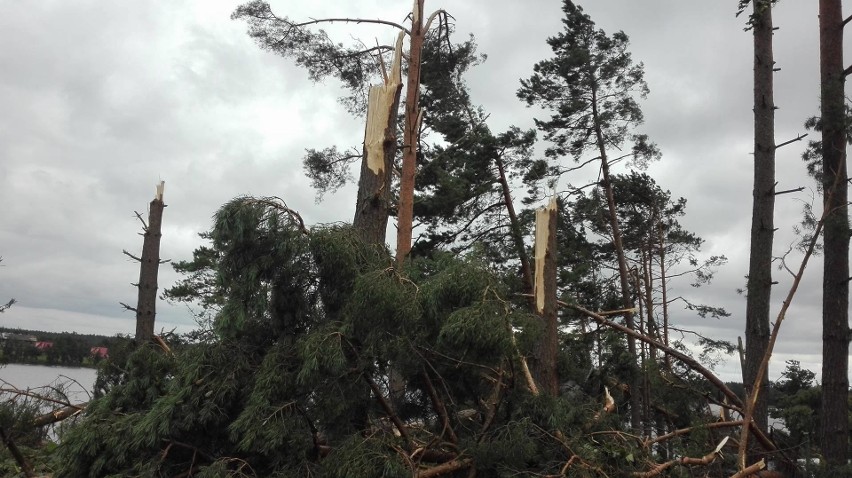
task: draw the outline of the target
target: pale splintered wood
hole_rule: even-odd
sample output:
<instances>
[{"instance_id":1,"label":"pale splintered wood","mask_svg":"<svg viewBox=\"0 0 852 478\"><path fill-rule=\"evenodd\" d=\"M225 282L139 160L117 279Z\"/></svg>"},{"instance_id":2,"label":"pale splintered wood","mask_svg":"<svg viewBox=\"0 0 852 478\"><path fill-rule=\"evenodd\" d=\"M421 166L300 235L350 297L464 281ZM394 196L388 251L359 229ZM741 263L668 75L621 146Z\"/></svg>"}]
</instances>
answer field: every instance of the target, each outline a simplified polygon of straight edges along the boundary
<instances>
[{"instance_id":1,"label":"pale splintered wood","mask_svg":"<svg viewBox=\"0 0 852 478\"><path fill-rule=\"evenodd\" d=\"M385 155L385 141L395 141L395 131L387 131L395 123L389 120L396 115L397 93L401 85L401 63L403 32L398 35L395 47L394 57L390 73L384 80L384 84L371 86L369 90L367 116L364 142L367 156L367 167L378 176L382 176L386 166Z\"/></svg>"},{"instance_id":2,"label":"pale splintered wood","mask_svg":"<svg viewBox=\"0 0 852 478\"><path fill-rule=\"evenodd\" d=\"M534 293L536 304L536 309L538 313L543 313L545 304L545 275L544 266L545 258L549 241L551 213L556 211L557 205L555 196L553 196L547 205L536 210L535 251L535 282Z\"/></svg>"},{"instance_id":3,"label":"pale splintered wood","mask_svg":"<svg viewBox=\"0 0 852 478\"><path fill-rule=\"evenodd\" d=\"M156 190L155 199L159 201L163 201L164 187L164 181L161 180L156 186Z\"/></svg>"}]
</instances>

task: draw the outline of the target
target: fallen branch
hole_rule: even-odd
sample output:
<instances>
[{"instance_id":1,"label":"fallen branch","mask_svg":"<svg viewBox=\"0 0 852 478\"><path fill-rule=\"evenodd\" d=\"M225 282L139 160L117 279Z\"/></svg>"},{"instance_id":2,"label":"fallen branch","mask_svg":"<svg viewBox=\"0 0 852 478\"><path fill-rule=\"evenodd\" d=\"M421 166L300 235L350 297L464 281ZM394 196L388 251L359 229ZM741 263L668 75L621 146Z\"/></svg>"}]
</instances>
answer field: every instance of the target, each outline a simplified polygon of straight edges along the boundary
<instances>
[{"instance_id":1,"label":"fallen branch","mask_svg":"<svg viewBox=\"0 0 852 478\"><path fill-rule=\"evenodd\" d=\"M467 458L450 461L418 472L415 475L416 478L427 478L439 476L470 467L474 460Z\"/></svg>"},{"instance_id":2,"label":"fallen branch","mask_svg":"<svg viewBox=\"0 0 852 478\"><path fill-rule=\"evenodd\" d=\"M33 426L39 427L55 423L77 415L83 412L88 404L89 403L82 403L82 404L66 406L36 417L33 421Z\"/></svg>"},{"instance_id":3,"label":"fallen branch","mask_svg":"<svg viewBox=\"0 0 852 478\"><path fill-rule=\"evenodd\" d=\"M726 435L713 451L701 458L682 457L665 462L657 465L647 472L635 472L631 475L638 478L651 478L659 475L667 469L675 465L700 466L707 466L716 460L716 458L721 456L721 450L729 439Z\"/></svg>"},{"instance_id":4,"label":"fallen branch","mask_svg":"<svg viewBox=\"0 0 852 478\"><path fill-rule=\"evenodd\" d=\"M758 429L752 423L754 409L764 382L764 377L767 373L768 364L780 331L780 327L786 316L786 313L790 306L799 286L810 258L813 254L825 221L831 210L824 206L822 215L817 222L807 249L774 324L766 350L763 356L753 385L744 408L743 422L752 426L743 426L739 443L738 458L739 469L743 471L748 468L745 463L749 433L749 429ZM830 204L831 198L840 178L839 174L827 196L824 204Z\"/></svg>"}]
</instances>

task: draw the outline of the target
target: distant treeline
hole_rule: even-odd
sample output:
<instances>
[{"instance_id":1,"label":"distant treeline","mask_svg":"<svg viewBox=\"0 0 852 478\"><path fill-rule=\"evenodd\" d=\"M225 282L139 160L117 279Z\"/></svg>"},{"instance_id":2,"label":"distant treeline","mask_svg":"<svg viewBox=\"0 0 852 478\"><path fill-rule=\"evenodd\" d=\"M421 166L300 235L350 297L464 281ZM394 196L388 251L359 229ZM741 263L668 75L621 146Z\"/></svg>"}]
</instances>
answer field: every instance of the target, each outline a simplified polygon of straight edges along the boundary
<instances>
[{"instance_id":1,"label":"distant treeline","mask_svg":"<svg viewBox=\"0 0 852 478\"><path fill-rule=\"evenodd\" d=\"M0 327L0 361L5 363L42 364L48 365L83 366L95 367L102 360L108 356L109 350L130 339L120 336L108 337L103 335L81 334L73 332L48 332Z\"/></svg>"}]
</instances>

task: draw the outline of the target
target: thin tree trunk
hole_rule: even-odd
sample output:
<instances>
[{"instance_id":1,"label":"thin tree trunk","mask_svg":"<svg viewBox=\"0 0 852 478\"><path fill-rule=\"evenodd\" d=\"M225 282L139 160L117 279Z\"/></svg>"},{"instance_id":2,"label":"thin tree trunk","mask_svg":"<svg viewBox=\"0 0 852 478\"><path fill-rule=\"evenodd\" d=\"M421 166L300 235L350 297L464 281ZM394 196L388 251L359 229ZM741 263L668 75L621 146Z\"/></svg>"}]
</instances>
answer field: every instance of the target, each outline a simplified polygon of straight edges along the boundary
<instances>
[{"instance_id":1,"label":"thin tree trunk","mask_svg":"<svg viewBox=\"0 0 852 478\"><path fill-rule=\"evenodd\" d=\"M846 203L847 199L844 86L842 0L819 0L819 7L823 180L824 195L827 199L825 207L830 213L824 226L823 325L822 408L821 438L823 455L830 467L846 466L848 456L848 369L849 327L848 323L849 227Z\"/></svg>"},{"instance_id":2,"label":"thin tree trunk","mask_svg":"<svg viewBox=\"0 0 852 478\"><path fill-rule=\"evenodd\" d=\"M597 91L592 89L592 106L593 120L595 127L596 140L600 155L602 175L602 186L606 195L609 212L609 219L613 237L613 241L618 263L623 308L628 311L624 314L625 325L631 330L635 330L633 314L629 309L633 307L630 295L628 270L623 245L622 236L618 222L616 206L611 180L605 140L602 133L597 105ZM641 429L640 390L640 382L637 374L630 382L630 397L631 427L634 433L638 433ZM628 334L627 340L628 351L632 357L637 357L636 339Z\"/></svg>"},{"instance_id":3,"label":"thin tree trunk","mask_svg":"<svg viewBox=\"0 0 852 478\"><path fill-rule=\"evenodd\" d=\"M160 181L155 197L149 204L149 211L148 222L144 230L143 250L140 259L140 275L138 285L138 297L136 311L136 330L135 339L138 344L146 343L153 337L154 333L158 284L158 271L160 263L160 258L159 254L161 237L162 217L165 205L163 201L164 182Z\"/></svg>"},{"instance_id":4,"label":"thin tree trunk","mask_svg":"<svg viewBox=\"0 0 852 478\"><path fill-rule=\"evenodd\" d=\"M402 86L401 79L401 54L403 34L401 32L397 39L395 52L390 72L382 85L371 86L369 91L363 155L353 227L364 241L371 244L384 245L390 206L391 173L397 148L397 140L396 123Z\"/></svg>"},{"instance_id":5,"label":"thin tree trunk","mask_svg":"<svg viewBox=\"0 0 852 478\"><path fill-rule=\"evenodd\" d=\"M661 295L661 301L663 320L663 324L662 343L669 347L669 324L668 305L667 292L666 261L665 232L661 219L658 226L659 242L659 259L660 273ZM670 357L667 353L665 356L665 369L671 371L672 366Z\"/></svg>"},{"instance_id":6,"label":"thin tree trunk","mask_svg":"<svg viewBox=\"0 0 852 478\"><path fill-rule=\"evenodd\" d=\"M558 340L557 307L556 262L557 204L554 196L547 206L536 210L535 277L535 295L536 311L544 322L544 332L534 347L534 359L531 367L533 376L544 392L554 396L558 394L559 385L556 365L557 361Z\"/></svg>"},{"instance_id":7,"label":"thin tree trunk","mask_svg":"<svg viewBox=\"0 0 852 478\"><path fill-rule=\"evenodd\" d=\"M768 380L768 372L758 379L757 374L769 341L770 304L772 283L771 270L774 233L775 141L774 127L773 60L772 38L773 32L770 0L753 0L754 80L754 179L749 271L747 286L746 325L746 343L744 377L744 385L747 394L754 394L754 386L764 387ZM758 400L755 405L753 418L758 428L765 433L767 428L767 402L765 393L758 393ZM750 452L748 460L749 464L757 461L763 456Z\"/></svg>"},{"instance_id":8,"label":"thin tree trunk","mask_svg":"<svg viewBox=\"0 0 852 478\"><path fill-rule=\"evenodd\" d=\"M424 0L414 0L412 15L405 112L404 141L398 212L398 227L396 261L399 266L405 259L412 246L413 210L415 178L419 139L419 131L422 118L419 103L419 96L421 61L421 57L425 34L423 22Z\"/></svg>"},{"instance_id":9,"label":"thin tree trunk","mask_svg":"<svg viewBox=\"0 0 852 478\"><path fill-rule=\"evenodd\" d=\"M498 156L495 161L498 168L500 182L508 215L510 220L511 233L516 250L521 263L521 272L524 285L524 293L531 293L533 290L533 285L531 269L529 260L523 240L523 236L511 196L511 191L508 183L502 158Z\"/></svg>"}]
</instances>

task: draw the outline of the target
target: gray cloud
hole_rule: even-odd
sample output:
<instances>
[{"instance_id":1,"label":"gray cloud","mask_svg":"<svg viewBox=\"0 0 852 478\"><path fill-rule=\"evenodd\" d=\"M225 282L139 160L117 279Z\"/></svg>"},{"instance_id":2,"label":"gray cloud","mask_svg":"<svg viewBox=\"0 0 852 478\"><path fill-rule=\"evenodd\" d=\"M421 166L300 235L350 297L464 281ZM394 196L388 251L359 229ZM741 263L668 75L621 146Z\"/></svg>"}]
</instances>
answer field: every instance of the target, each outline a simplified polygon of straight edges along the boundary
<instances>
[{"instance_id":1,"label":"gray cloud","mask_svg":"<svg viewBox=\"0 0 852 478\"><path fill-rule=\"evenodd\" d=\"M138 268L120 253L141 248L135 211L144 213L158 179L166 180L163 258L187 259L218 206L238 194L281 195L311 223L351 220L355 189L348 187L317 205L300 166L304 148L357 145L363 138L362 120L349 117L335 100L342 92L334 81L312 84L301 69L254 46L242 23L228 19L238 2L197 0L186 2L47 2L6 5L0 23L0 63L5 67L0 79L0 202L4 205L0 231L0 298L16 297L21 303L0 317L4 325L59 330L133 332L132 314L121 312L117 301L133 302ZM690 200L684 225L704 238L706 254L727 254L731 263L720 270L714 284L698 289L676 284L697 301L727 307L734 317L718 321L699 321L685 311L674 311L679 324L734 341L741 332L745 301L733 291L742 286L747 268L751 191L751 34L742 31L744 18L734 18L733 4L714 2L600 0L581 2L598 25L610 32L623 30L631 36L633 58L644 63L651 94L643 104L646 120L642 128L662 147L664 159L649 170L661 186ZM474 1L443 4L429 0L427 10L443 7L455 16L460 35L472 32L489 61L469 73L471 96L491 114L489 122L495 131L514 125L531 128L534 112L515 99L519 79L529 77L534 63L552 54L544 40L560 30L561 2L554 0L519 2ZM776 7L776 32L778 142L802 132L802 121L818 110L817 11L811 3L786 0ZM820 263L815 261L783 331L773 368L780 370L786 357L800 357L818 371L820 327ZM341 13L403 21L408 3L392 7L376 2L296 4L281 1L272 7L295 18L335 16ZM808 193L778 197L776 253L784 253ZM778 151L779 188L811 185L799 160L802 143ZM395 33L383 28L335 25L328 32L345 43L356 35L366 43L388 43ZM163 328L193 326L185 309L161 304L159 320ZM773 299L776 311L790 282L778 271L780 283ZM177 279L168 266L161 269L161 288ZM723 370L735 379L737 366L733 360Z\"/></svg>"}]
</instances>

